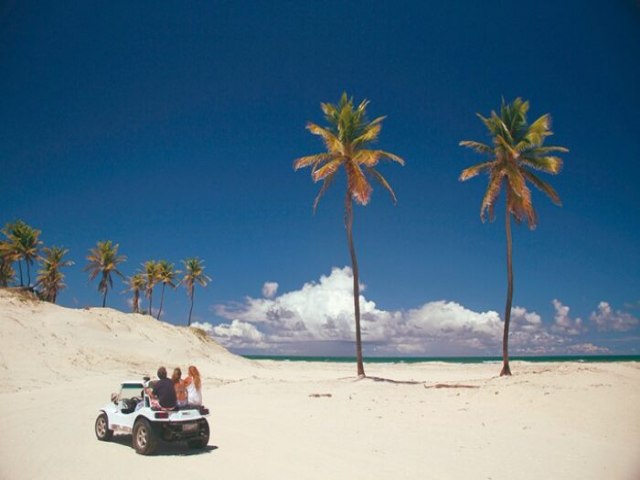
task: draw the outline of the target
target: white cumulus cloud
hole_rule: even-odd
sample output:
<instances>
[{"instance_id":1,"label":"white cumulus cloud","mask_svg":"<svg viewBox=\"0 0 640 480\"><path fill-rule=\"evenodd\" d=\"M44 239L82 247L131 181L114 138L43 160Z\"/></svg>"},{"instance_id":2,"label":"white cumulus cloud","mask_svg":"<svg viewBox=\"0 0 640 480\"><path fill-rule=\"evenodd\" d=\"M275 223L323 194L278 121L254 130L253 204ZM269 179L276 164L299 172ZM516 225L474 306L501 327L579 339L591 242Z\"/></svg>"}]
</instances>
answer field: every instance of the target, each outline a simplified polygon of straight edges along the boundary
<instances>
[{"instance_id":1,"label":"white cumulus cloud","mask_svg":"<svg viewBox=\"0 0 640 480\"><path fill-rule=\"evenodd\" d=\"M598 306L597 311L592 312L589 319L594 323L599 331L606 331L625 332L637 327L640 323L639 319L628 313L613 310L608 302L601 301Z\"/></svg>"},{"instance_id":2,"label":"white cumulus cloud","mask_svg":"<svg viewBox=\"0 0 640 480\"><path fill-rule=\"evenodd\" d=\"M305 283L300 289L276 295L277 289L263 288L264 298L247 297L243 302L217 305L214 312L228 321L213 328L212 334L224 345L233 349L267 349L271 352L304 351L311 345L322 345L318 350L333 353L350 354L355 336L352 289L353 279L351 268L333 268L329 275L324 275L316 282ZM366 353L381 355L484 355L497 354L502 341L503 323L496 311L475 312L455 302L442 300L428 302L417 308L406 310L384 310L361 294L360 301L362 336ZM540 315L515 306L512 310L511 343L515 351L544 353L564 343L563 337L546 332ZM366 286L361 284L361 292L366 292Z\"/></svg>"},{"instance_id":3,"label":"white cumulus cloud","mask_svg":"<svg viewBox=\"0 0 640 480\"><path fill-rule=\"evenodd\" d=\"M264 282L261 298L246 297L242 302L228 303L214 306L215 313L224 320L217 326L195 324L207 331L221 343L230 349L247 353L268 353L312 355L353 355L355 336L353 296L353 276L350 267L332 268L331 274L321 276L319 280L305 283L300 289L278 294L278 282ZM384 310L365 297L366 285L361 285L360 305L363 346L365 355L437 356L442 355L500 355L504 323L496 311L476 312L455 302L446 300L430 301L416 308L405 310ZM589 354L610 353L608 348L594 344L594 339L585 337L588 330L582 319L570 316L570 308L555 298L552 302L555 312L553 320L546 323L537 312L518 306L512 307L509 346L512 355ZM601 302L597 311L591 314L590 319L600 331L625 332L637 327L640 322L631 315L612 309L607 302Z\"/></svg>"},{"instance_id":4,"label":"white cumulus cloud","mask_svg":"<svg viewBox=\"0 0 640 480\"><path fill-rule=\"evenodd\" d=\"M570 308L555 298L552 302L555 310L554 323L551 330L558 333L562 333L570 335L578 335L584 332L584 326L581 318L572 319L569 314Z\"/></svg>"},{"instance_id":5,"label":"white cumulus cloud","mask_svg":"<svg viewBox=\"0 0 640 480\"><path fill-rule=\"evenodd\" d=\"M280 285L276 282L265 282L262 289L262 295L266 298L274 298L277 293L279 286Z\"/></svg>"}]
</instances>

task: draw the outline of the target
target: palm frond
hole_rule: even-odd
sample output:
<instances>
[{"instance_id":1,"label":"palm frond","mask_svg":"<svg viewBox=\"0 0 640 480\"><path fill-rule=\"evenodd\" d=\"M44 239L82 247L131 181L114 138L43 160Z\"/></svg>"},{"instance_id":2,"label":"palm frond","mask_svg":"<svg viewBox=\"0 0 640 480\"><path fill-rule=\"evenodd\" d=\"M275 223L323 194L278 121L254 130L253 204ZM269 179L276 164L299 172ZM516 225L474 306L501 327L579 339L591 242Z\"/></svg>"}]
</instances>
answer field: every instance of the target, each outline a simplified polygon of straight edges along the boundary
<instances>
[{"instance_id":1,"label":"palm frond","mask_svg":"<svg viewBox=\"0 0 640 480\"><path fill-rule=\"evenodd\" d=\"M294 170L298 170L302 168L308 167L308 166L325 162L331 159L334 155L330 153L320 153L317 154L301 157L295 160L293 166Z\"/></svg>"},{"instance_id":2,"label":"palm frond","mask_svg":"<svg viewBox=\"0 0 640 480\"><path fill-rule=\"evenodd\" d=\"M405 164L404 160L400 157L392 153L381 150L358 150L356 154L353 159L354 162L360 165L363 165L367 167L373 167L378 164L380 160L385 158L398 163L401 165Z\"/></svg>"},{"instance_id":3,"label":"palm frond","mask_svg":"<svg viewBox=\"0 0 640 480\"><path fill-rule=\"evenodd\" d=\"M503 175L500 171L492 170L490 175L490 179L481 204L481 209L480 216L482 221L485 222L485 211L488 211L490 221L494 221L495 217L494 212L495 202L500 193L503 179Z\"/></svg>"},{"instance_id":4,"label":"palm frond","mask_svg":"<svg viewBox=\"0 0 640 480\"><path fill-rule=\"evenodd\" d=\"M347 174L348 190L352 198L358 203L365 206L370 200L372 189L364 174L358 165L353 162L346 162L345 166Z\"/></svg>"},{"instance_id":5,"label":"palm frond","mask_svg":"<svg viewBox=\"0 0 640 480\"><path fill-rule=\"evenodd\" d=\"M531 145L541 145L544 141L545 137L552 135L552 132L548 129L550 128L551 118L549 114L544 114L529 126L528 130L525 136L526 141Z\"/></svg>"},{"instance_id":6,"label":"palm frond","mask_svg":"<svg viewBox=\"0 0 640 480\"><path fill-rule=\"evenodd\" d=\"M511 157L514 158L519 156L519 152L515 149L511 142L506 139L505 139L503 135L500 134L495 136L495 140L497 144L501 146L504 150L508 152Z\"/></svg>"},{"instance_id":7,"label":"palm frond","mask_svg":"<svg viewBox=\"0 0 640 480\"><path fill-rule=\"evenodd\" d=\"M338 137L334 133L327 129L319 126L310 122L307 124L307 128L311 133L322 137L323 140L327 149L331 153L344 153L342 149L343 146Z\"/></svg>"},{"instance_id":8,"label":"palm frond","mask_svg":"<svg viewBox=\"0 0 640 480\"><path fill-rule=\"evenodd\" d=\"M530 189L527 187L525 179L520 171L509 178L507 184L508 193L507 198L507 206L514 219L519 223L525 219L531 229L535 228L537 217L532 202Z\"/></svg>"},{"instance_id":9,"label":"palm frond","mask_svg":"<svg viewBox=\"0 0 640 480\"><path fill-rule=\"evenodd\" d=\"M312 176L314 182L320 181L329 176L334 175L344 161L344 157L338 157L333 159L321 167L313 171Z\"/></svg>"},{"instance_id":10,"label":"palm frond","mask_svg":"<svg viewBox=\"0 0 640 480\"><path fill-rule=\"evenodd\" d=\"M393 202L395 205L397 202L397 198L392 188L386 179L378 171L371 167L366 167L368 173L372 175L390 194Z\"/></svg>"},{"instance_id":11,"label":"palm frond","mask_svg":"<svg viewBox=\"0 0 640 480\"><path fill-rule=\"evenodd\" d=\"M469 141L465 140L458 143L460 144L458 145L473 149L476 153L492 155L493 153L493 148L483 143L474 141Z\"/></svg>"},{"instance_id":12,"label":"palm frond","mask_svg":"<svg viewBox=\"0 0 640 480\"><path fill-rule=\"evenodd\" d=\"M354 156L353 159L354 162L359 165L363 165L367 167L371 167L376 165L379 161L381 156L379 151L373 150L358 150Z\"/></svg>"},{"instance_id":13,"label":"palm frond","mask_svg":"<svg viewBox=\"0 0 640 480\"><path fill-rule=\"evenodd\" d=\"M329 187L330 187L334 180L337 172L335 172L325 177L321 188L319 192L315 198L313 204L313 211L315 215L315 213L320 200L323 196Z\"/></svg>"},{"instance_id":14,"label":"palm frond","mask_svg":"<svg viewBox=\"0 0 640 480\"><path fill-rule=\"evenodd\" d=\"M398 163L404 167L405 163L404 159L392 153L386 151L380 150L376 151L380 154L381 158L386 158L397 163Z\"/></svg>"},{"instance_id":15,"label":"palm frond","mask_svg":"<svg viewBox=\"0 0 640 480\"><path fill-rule=\"evenodd\" d=\"M382 126L379 122L375 124L372 122L364 128L363 132L357 137L352 142L354 146L357 146L371 142L377 139L382 128ZM385 117L378 117L380 118L375 120L381 120Z\"/></svg>"},{"instance_id":16,"label":"palm frond","mask_svg":"<svg viewBox=\"0 0 640 480\"><path fill-rule=\"evenodd\" d=\"M561 158L554 156L545 156L541 157L531 156L522 156L518 159L523 164L540 171L551 174L557 174L562 170L563 162Z\"/></svg>"},{"instance_id":17,"label":"palm frond","mask_svg":"<svg viewBox=\"0 0 640 480\"><path fill-rule=\"evenodd\" d=\"M489 171L493 168L496 163L495 160L490 160L492 161L485 162L469 167L461 172L459 179L461 181L465 181L476 176L481 173Z\"/></svg>"},{"instance_id":18,"label":"palm frond","mask_svg":"<svg viewBox=\"0 0 640 480\"><path fill-rule=\"evenodd\" d=\"M561 146L537 146L531 151L534 151L536 155L544 155L548 153L556 152L567 153L569 152L569 149L565 147Z\"/></svg>"},{"instance_id":19,"label":"palm frond","mask_svg":"<svg viewBox=\"0 0 640 480\"><path fill-rule=\"evenodd\" d=\"M551 200L555 205L561 206L562 204L561 200L558 194L552 186L547 182L541 179L532 172L528 171L525 171L524 174L527 179L539 190L545 193Z\"/></svg>"},{"instance_id":20,"label":"palm frond","mask_svg":"<svg viewBox=\"0 0 640 480\"><path fill-rule=\"evenodd\" d=\"M513 144L514 140L512 132L503 119L494 112L492 112L492 119L494 123L494 137L501 139L507 144Z\"/></svg>"}]
</instances>

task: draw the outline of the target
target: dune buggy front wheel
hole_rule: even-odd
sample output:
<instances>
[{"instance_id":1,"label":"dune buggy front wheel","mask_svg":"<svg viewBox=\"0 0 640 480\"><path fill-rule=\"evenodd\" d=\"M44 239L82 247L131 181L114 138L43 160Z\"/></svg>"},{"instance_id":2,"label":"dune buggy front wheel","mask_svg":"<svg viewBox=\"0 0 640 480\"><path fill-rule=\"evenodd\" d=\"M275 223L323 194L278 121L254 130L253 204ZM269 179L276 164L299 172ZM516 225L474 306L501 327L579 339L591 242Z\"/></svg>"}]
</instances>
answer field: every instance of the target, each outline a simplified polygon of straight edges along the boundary
<instances>
[{"instance_id":1,"label":"dune buggy front wheel","mask_svg":"<svg viewBox=\"0 0 640 480\"><path fill-rule=\"evenodd\" d=\"M107 441L111 439L113 435L113 430L109 429L108 421L108 417L105 413L101 413L96 419L95 428L95 433L98 440L103 441Z\"/></svg>"}]
</instances>

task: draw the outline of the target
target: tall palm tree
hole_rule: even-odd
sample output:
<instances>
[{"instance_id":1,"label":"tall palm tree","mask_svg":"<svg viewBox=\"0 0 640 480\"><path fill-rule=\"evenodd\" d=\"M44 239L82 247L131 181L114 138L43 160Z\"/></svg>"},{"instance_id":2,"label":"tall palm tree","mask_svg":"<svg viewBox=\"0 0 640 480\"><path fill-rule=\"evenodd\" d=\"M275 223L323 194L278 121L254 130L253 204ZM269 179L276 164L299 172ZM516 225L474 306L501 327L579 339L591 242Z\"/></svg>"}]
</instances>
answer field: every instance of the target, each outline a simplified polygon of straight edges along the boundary
<instances>
[{"instance_id":1,"label":"tall palm tree","mask_svg":"<svg viewBox=\"0 0 640 480\"><path fill-rule=\"evenodd\" d=\"M58 292L65 288L64 280L65 276L61 271L61 268L70 266L75 263L70 260L65 260L64 256L70 251L62 247L53 246L51 247L44 247L43 251L45 255L42 259L42 268L40 269L36 285L41 287L41 293L44 300L54 303L56 303Z\"/></svg>"},{"instance_id":2,"label":"tall palm tree","mask_svg":"<svg viewBox=\"0 0 640 480\"><path fill-rule=\"evenodd\" d=\"M39 239L41 231L33 228L21 220L18 220L6 225L3 231L8 240L7 253L14 261L18 261L19 267L21 287L24 283L22 272L22 260L25 261L27 272L27 286L31 286L30 267L38 257L39 246L43 243Z\"/></svg>"},{"instance_id":3,"label":"tall palm tree","mask_svg":"<svg viewBox=\"0 0 640 480\"><path fill-rule=\"evenodd\" d=\"M133 294L132 306L133 308L133 313L140 313L139 301L140 297L140 292L145 288L146 284L145 278L142 273L137 273L128 278L127 284L130 290Z\"/></svg>"},{"instance_id":4,"label":"tall palm tree","mask_svg":"<svg viewBox=\"0 0 640 480\"><path fill-rule=\"evenodd\" d=\"M344 217L353 275L354 316L355 320L357 373L361 377L365 376L362 353L359 294L359 270L353 240L353 201L364 206L370 201L372 188L367 178L367 174L378 182L390 192L392 200L396 204L396 196L388 182L375 168L380 160L386 159L404 165L404 160L397 155L381 150L368 149L368 145L377 140L385 117L379 117L370 122L367 117L366 108L369 102L365 99L355 108L352 100L344 92L337 105L326 103L321 104L328 126L322 127L310 122L306 128L313 134L321 137L328 151L299 158L294 163L295 170L310 166L313 182L323 181L322 185L313 205L314 213L320 199L331 184L342 167L346 173L347 182L344 203L345 212Z\"/></svg>"},{"instance_id":5,"label":"tall palm tree","mask_svg":"<svg viewBox=\"0 0 640 480\"><path fill-rule=\"evenodd\" d=\"M165 291L165 287L168 285L175 289L176 285L175 281L177 276L180 272L175 270L174 265L165 260L158 261L158 280L162 285L160 307L157 316L158 321L162 311Z\"/></svg>"},{"instance_id":6,"label":"tall palm tree","mask_svg":"<svg viewBox=\"0 0 640 480\"><path fill-rule=\"evenodd\" d=\"M149 305L148 314L152 316L152 296L154 287L158 283L159 279L159 265L157 261L153 260L148 260L143 265L143 269L142 273L145 279L145 295L148 299Z\"/></svg>"},{"instance_id":7,"label":"tall palm tree","mask_svg":"<svg viewBox=\"0 0 640 480\"><path fill-rule=\"evenodd\" d=\"M182 261L185 268L183 277L181 283L185 286L188 295L191 301L188 320L188 326L191 326L191 319L194 302L195 285L199 283L202 287L206 287L207 283L212 279L205 274L204 273L204 262L198 258L191 257Z\"/></svg>"},{"instance_id":8,"label":"tall palm tree","mask_svg":"<svg viewBox=\"0 0 640 480\"><path fill-rule=\"evenodd\" d=\"M461 141L460 145L488 156L489 160L463 170L459 179L463 181L484 173L488 174L489 182L482 201L480 215L483 222L487 211L492 222L495 218L494 211L495 203L503 187L506 195L505 221L507 264L507 295L504 318L503 343L503 365L500 375L511 375L508 352L508 340L513 292L511 217L518 225L525 219L531 230L535 228L537 219L527 182L532 184L547 195L555 205L561 205L560 198L551 185L537 176L534 171L555 174L560 173L563 161L552 152L569 152L564 146L543 146L545 138L554 133L550 130L551 116L546 113L529 125L526 115L529 109L529 102L517 98L511 103L507 105L503 99L499 115L493 110L489 119L477 114L486 127L492 139L492 146L474 141Z\"/></svg>"},{"instance_id":9,"label":"tall palm tree","mask_svg":"<svg viewBox=\"0 0 640 480\"><path fill-rule=\"evenodd\" d=\"M126 256L122 255L118 255L119 244L113 244L111 240L105 241L98 241L96 246L89 250L89 254L86 258L89 262L83 271L89 271L89 279L94 280L99 274L101 277L98 287L98 291L103 294L103 300L102 307L106 307L106 298L108 289L113 287L113 283L112 274L116 274L122 278L124 278L123 274L118 270L118 265L126 260Z\"/></svg>"}]
</instances>

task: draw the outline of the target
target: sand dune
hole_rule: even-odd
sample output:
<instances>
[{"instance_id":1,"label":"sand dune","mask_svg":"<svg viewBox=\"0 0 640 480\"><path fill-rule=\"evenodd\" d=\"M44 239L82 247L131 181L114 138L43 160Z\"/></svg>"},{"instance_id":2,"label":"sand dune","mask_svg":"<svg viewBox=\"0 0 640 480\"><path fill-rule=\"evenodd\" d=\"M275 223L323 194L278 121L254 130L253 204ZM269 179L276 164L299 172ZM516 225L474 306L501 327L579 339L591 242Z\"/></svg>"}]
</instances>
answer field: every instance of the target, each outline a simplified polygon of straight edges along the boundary
<instances>
[{"instance_id":1,"label":"sand dune","mask_svg":"<svg viewBox=\"0 0 640 480\"><path fill-rule=\"evenodd\" d=\"M299 362L250 361L234 355L190 329L168 325L148 317L99 308L76 310L26 300L0 289L0 368L5 380L0 387L1 434L0 439L0 479L222 478L227 479L354 479L622 479L640 479L640 366L636 363L599 364L561 363L534 364L514 362L512 378L498 378L498 365L464 365L437 363L408 365L368 364L369 379L355 379L355 365ZM130 446L131 436L116 437L110 444L96 441L92 427L98 411L120 380L153 373L161 362L169 368L196 363L204 375L204 402L212 409L210 448L195 453L180 445L161 448L156 456L140 457Z\"/></svg>"}]
</instances>

